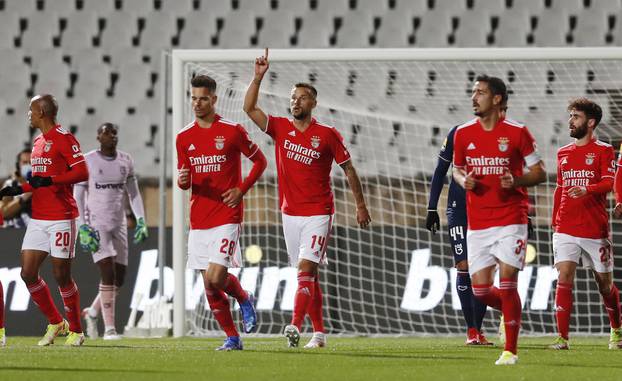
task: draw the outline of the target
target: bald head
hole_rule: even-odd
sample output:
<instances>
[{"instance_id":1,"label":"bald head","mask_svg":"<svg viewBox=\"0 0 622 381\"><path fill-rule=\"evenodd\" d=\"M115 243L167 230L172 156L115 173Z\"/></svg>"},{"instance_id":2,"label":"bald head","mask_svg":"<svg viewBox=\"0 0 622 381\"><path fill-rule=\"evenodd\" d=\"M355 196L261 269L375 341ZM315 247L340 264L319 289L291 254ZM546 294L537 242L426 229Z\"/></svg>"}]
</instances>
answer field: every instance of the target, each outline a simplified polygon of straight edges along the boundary
<instances>
[{"instance_id":1,"label":"bald head","mask_svg":"<svg viewBox=\"0 0 622 381\"><path fill-rule=\"evenodd\" d=\"M58 111L58 105L55 99L52 95L48 94L44 94L42 95L38 95L32 98L31 103L32 106L37 108L41 114L41 117L49 119L55 122Z\"/></svg>"}]
</instances>

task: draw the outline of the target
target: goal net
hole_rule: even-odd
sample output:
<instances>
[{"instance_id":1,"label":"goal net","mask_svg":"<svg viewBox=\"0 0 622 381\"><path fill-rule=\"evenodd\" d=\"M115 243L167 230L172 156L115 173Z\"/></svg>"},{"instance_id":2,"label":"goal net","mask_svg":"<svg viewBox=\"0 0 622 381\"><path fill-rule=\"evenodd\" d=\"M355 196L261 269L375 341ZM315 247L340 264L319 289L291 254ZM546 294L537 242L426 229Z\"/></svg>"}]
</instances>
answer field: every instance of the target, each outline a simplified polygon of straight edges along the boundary
<instances>
[{"instance_id":1,"label":"goal net","mask_svg":"<svg viewBox=\"0 0 622 381\"><path fill-rule=\"evenodd\" d=\"M326 328L330 334L463 334L465 330L455 283L455 270L444 216L446 187L439 205L443 228L435 236L424 229L429 187L440 147L450 127L472 119L470 92L476 74L483 73L502 78L510 89L508 118L525 123L536 138L549 175L547 183L529 190L536 233L528 249L535 255L520 274L519 290L523 304L523 332L534 334L555 333L554 302L556 272L553 266L550 221L556 174L556 149L572 141L567 132L567 103L571 97L585 96L601 104L605 115L597 131L599 138L618 146L621 136L622 49L585 49L276 50L270 52L270 68L262 84L258 105L270 115L288 116L290 90L295 82L310 82L319 90L315 118L338 129L344 138L360 176L373 223L366 231L356 227L355 206L342 170L334 164L332 178L336 204L335 223L328 251L329 264L321 271ZM264 50L173 51L173 133L194 119L188 98L190 78L200 73L212 76L218 82L217 112L224 117L243 124L268 157L269 165L262 178L245 197L245 218L240 245L245 256L243 269L231 269L239 276L244 287L256 295L260 333L277 334L291 319L296 282L296 269L288 264L280 218L273 143L247 117L242 109L244 94L253 74L253 61ZM175 335L217 333L219 329L208 308L199 276L185 269L188 196L176 189L174 195ZM589 271L581 268L577 273L572 331L576 333L608 333L608 317ZM498 313L488 310L483 329L489 333L498 328ZM613 228L615 247L621 238ZM251 164L245 159L244 175ZM309 333L310 323L303 327Z\"/></svg>"}]
</instances>

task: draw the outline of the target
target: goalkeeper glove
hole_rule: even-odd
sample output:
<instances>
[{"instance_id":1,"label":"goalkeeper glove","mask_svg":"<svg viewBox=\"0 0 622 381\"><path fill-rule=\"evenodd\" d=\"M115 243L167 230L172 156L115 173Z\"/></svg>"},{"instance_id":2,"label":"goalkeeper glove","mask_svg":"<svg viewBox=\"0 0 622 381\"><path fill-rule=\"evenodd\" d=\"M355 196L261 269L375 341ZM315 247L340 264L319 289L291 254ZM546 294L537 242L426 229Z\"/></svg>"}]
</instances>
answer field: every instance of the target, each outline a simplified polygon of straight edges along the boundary
<instances>
[{"instance_id":1,"label":"goalkeeper glove","mask_svg":"<svg viewBox=\"0 0 622 381\"><path fill-rule=\"evenodd\" d=\"M79 229L79 238L81 247L86 251L93 253L98 252L100 245L100 239L99 232L94 229L86 224L82 224Z\"/></svg>"},{"instance_id":2,"label":"goalkeeper glove","mask_svg":"<svg viewBox=\"0 0 622 381\"><path fill-rule=\"evenodd\" d=\"M19 195L23 193L23 189L22 188L17 181L13 181L11 185L5 187L0 190L0 198L8 196L15 196Z\"/></svg>"},{"instance_id":3,"label":"goalkeeper glove","mask_svg":"<svg viewBox=\"0 0 622 381\"><path fill-rule=\"evenodd\" d=\"M34 176L29 180L29 184L34 188L46 187L52 185L52 178L50 177Z\"/></svg>"},{"instance_id":4,"label":"goalkeeper glove","mask_svg":"<svg viewBox=\"0 0 622 381\"><path fill-rule=\"evenodd\" d=\"M148 236L148 232L147 227L145 221L143 217L139 217L141 218L138 218L134 233L134 237L133 241L135 245L136 244L140 243L145 240Z\"/></svg>"},{"instance_id":5,"label":"goalkeeper glove","mask_svg":"<svg viewBox=\"0 0 622 381\"><path fill-rule=\"evenodd\" d=\"M440 220L438 212L435 210L428 210L426 220L426 229L435 234L438 229L439 231L440 225Z\"/></svg>"}]
</instances>

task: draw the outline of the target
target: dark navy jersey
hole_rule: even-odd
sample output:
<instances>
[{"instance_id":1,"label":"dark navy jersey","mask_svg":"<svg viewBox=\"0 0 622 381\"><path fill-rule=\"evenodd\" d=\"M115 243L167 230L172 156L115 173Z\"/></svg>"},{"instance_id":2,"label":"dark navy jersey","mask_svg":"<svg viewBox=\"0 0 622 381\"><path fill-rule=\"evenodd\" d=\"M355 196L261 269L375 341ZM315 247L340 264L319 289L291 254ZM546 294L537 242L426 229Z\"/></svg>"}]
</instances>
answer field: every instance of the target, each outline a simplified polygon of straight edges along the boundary
<instances>
[{"instance_id":1,"label":"dark navy jersey","mask_svg":"<svg viewBox=\"0 0 622 381\"><path fill-rule=\"evenodd\" d=\"M454 126L449 132L440 151L437 164L432 181L429 200L428 209L433 210L437 209L438 202L448 171L451 166L453 159L453 151L454 135L458 126ZM466 196L464 188L457 184L451 175L449 186L446 215L447 214L449 225L461 225L466 224Z\"/></svg>"}]
</instances>

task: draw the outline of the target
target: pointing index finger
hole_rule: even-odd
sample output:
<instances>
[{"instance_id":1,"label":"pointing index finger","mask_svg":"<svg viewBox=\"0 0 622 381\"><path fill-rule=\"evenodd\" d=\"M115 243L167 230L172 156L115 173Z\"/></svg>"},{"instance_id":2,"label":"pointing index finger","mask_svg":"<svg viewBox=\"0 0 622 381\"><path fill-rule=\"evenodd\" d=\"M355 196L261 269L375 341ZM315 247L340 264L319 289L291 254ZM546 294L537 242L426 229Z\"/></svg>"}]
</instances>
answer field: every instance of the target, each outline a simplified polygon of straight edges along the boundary
<instances>
[{"instance_id":1,"label":"pointing index finger","mask_svg":"<svg viewBox=\"0 0 622 381\"><path fill-rule=\"evenodd\" d=\"M268 56L269 50L266 46L265 51L264 58L267 59L268 59Z\"/></svg>"}]
</instances>

